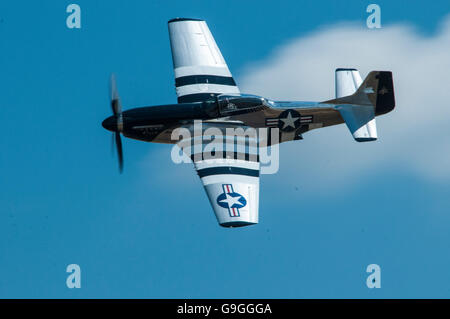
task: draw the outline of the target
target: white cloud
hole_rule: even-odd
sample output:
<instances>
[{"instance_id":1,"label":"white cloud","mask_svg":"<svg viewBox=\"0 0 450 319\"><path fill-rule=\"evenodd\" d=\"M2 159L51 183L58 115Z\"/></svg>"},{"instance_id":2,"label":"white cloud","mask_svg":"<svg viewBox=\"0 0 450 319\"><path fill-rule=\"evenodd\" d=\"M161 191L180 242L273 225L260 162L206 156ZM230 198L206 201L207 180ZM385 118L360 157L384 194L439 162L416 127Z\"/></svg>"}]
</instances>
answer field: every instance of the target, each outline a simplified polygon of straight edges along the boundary
<instances>
[{"instance_id":1,"label":"white cloud","mask_svg":"<svg viewBox=\"0 0 450 319\"><path fill-rule=\"evenodd\" d=\"M281 148L280 173L284 181L300 182L304 180L310 185L329 183L337 186L346 181L354 181L378 170L387 168L402 169L433 181L446 182L450 179L450 15L435 35L426 37L419 34L413 27L405 25L395 25L372 30L351 24L337 25L294 40L275 50L266 60L255 63L242 70L239 80L241 91L265 96L273 99L323 101L334 97L334 70L338 67L354 67L359 69L363 78L372 70L389 70L393 72L397 108L392 112L377 118L379 141L370 143L358 143L353 140L345 125L322 129L306 133L303 141L284 143Z\"/></svg>"}]
</instances>

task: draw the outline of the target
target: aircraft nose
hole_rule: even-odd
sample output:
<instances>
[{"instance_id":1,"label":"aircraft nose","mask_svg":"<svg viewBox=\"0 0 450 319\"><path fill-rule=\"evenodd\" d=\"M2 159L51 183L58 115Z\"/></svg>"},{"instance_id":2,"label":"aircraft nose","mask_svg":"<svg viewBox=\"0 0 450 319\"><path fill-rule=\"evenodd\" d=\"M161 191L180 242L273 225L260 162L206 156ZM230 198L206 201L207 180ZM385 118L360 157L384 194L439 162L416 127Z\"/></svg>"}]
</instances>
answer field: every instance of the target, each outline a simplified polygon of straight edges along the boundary
<instances>
[{"instance_id":1,"label":"aircraft nose","mask_svg":"<svg viewBox=\"0 0 450 319\"><path fill-rule=\"evenodd\" d=\"M111 116L107 118L102 122L102 126L106 129L113 132L117 131L117 121L115 117L113 116Z\"/></svg>"}]
</instances>

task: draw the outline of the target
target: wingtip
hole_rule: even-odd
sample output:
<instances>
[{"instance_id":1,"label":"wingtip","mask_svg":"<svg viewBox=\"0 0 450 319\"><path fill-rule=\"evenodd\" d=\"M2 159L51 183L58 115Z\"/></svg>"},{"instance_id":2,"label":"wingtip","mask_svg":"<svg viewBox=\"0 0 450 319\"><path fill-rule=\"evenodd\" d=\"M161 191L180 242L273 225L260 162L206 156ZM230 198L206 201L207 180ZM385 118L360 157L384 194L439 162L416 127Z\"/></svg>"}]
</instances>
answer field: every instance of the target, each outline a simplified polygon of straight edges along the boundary
<instances>
[{"instance_id":1,"label":"wingtip","mask_svg":"<svg viewBox=\"0 0 450 319\"><path fill-rule=\"evenodd\" d=\"M240 227L249 226L257 224L258 223L253 222L241 221L236 221L232 222L227 222L218 224L222 227L227 228L235 228Z\"/></svg>"},{"instance_id":2,"label":"wingtip","mask_svg":"<svg viewBox=\"0 0 450 319\"><path fill-rule=\"evenodd\" d=\"M354 139L358 142L368 142L375 141L378 139L375 137L358 137L360 138L356 138Z\"/></svg>"}]
</instances>

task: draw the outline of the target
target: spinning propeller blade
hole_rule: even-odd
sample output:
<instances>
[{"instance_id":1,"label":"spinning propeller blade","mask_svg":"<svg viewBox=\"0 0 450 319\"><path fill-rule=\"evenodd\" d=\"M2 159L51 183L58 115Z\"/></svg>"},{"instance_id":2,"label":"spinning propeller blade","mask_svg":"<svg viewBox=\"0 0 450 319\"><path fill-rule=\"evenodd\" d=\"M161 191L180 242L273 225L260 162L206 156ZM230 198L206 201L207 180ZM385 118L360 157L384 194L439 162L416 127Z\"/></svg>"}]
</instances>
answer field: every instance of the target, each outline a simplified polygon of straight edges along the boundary
<instances>
[{"instance_id":1,"label":"spinning propeller blade","mask_svg":"<svg viewBox=\"0 0 450 319\"><path fill-rule=\"evenodd\" d=\"M123 124L122 109L115 78L113 73L110 80L110 101L111 107L114 117L116 120L116 131L113 133L115 141L118 156L119 164L119 170L121 174L123 170L123 155L122 144L120 134L123 130Z\"/></svg>"}]
</instances>

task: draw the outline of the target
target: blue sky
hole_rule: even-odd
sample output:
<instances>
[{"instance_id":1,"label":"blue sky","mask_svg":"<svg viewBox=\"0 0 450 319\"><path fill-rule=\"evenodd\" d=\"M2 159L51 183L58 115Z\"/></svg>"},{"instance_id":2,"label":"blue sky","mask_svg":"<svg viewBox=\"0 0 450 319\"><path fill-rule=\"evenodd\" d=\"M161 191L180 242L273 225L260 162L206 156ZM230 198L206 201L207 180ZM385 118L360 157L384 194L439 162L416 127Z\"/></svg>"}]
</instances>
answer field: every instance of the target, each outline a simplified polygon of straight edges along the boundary
<instances>
[{"instance_id":1,"label":"blue sky","mask_svg":"<svg viewBox=\"0 0 450 319\"><path fill-rule=\"evenodd\" d=\"M282 146L280 174L261 177L260 225L241 229L224 229L218 226L202 186L191 165L174 165L170 159L171 146L145 143L124 139L125 172L119 176L116 159L111 155L111 136L101 126L101 121L110 114L107 85L109 74L115 71L124 108L176 102L166 20L180 16L206 19L238 83L247 81L247 71L256 63L263 64L278 48L323 29L348 22L365 27L367 1L307 1L228 1L226 5L210 1L133 1L77 1L82 11L82 29L73 31L66 27L66 1L14 2L0 3L0 77L2 118L0 168L0 298L405 298L450 297L449 178L428 178L395 159L375 168L366 168L354 183L344 182L346 177L312 176L302 164L302 144L314 150L308 137L289 146L290 159L284 158ZM376 1L381 6L383 27L399 24L411 25L423 39L433 37L450 9L449 2ZM367 264L380 264L382 272L382 289L368 289L365 284ZM66 288L66 265L79 263L82 273L82 289ZM320 165L329 165L326 174L333 174L333 161L325 161L327 148L310 152ZM331 137L324 132L320 137L324 146ZM406 138L400 143L415 144ZM384 148L381 139L377 147Z\"/></svg>"}]
</instances>

